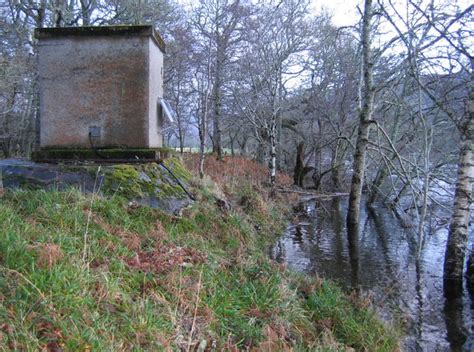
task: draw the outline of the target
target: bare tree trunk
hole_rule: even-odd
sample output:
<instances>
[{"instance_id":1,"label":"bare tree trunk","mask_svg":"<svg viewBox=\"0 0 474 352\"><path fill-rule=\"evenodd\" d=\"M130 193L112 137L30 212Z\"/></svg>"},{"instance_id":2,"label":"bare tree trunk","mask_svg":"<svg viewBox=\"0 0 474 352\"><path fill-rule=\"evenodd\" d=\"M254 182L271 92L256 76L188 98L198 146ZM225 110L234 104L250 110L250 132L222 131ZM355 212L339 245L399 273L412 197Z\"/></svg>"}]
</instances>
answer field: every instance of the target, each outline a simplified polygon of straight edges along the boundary
<instances>
[{"instance_id":1,"label":"bare tree trunk","mask_svg":"<svg viewBox=\"0 0 474 352\"><path fill-rule=\"evenodd\" d=\"M263 164L268 160L267 157L267 141L259 140L256 148L255 158L258 163Z\"/></svg>"},{"instance_id":2,"label":"bare tree trunk","mask_svg":"<svg viewBox=\"0 0 474 352\"><path fill-rule=\"evenodd\" d=\"M178 132L178 136L179 142L180 154L183 154L184 152L184 133L181 118L180 114L177 111L176 116L177 116Z\"/></svg>"},{"instance_id":3,"label":"bare tree trunk","mask_svg":"<svg viewBox=\"0 0 474 352\"><path fill-rule=\"evenodd\" d=\"M366 153L373 109L374 92L373 85L372 68L370 42L370 30L372 15L372 0L365 0L362 30L362 75L363 89L362 106L359 113L359 128L353 163L353 172L349 199L348 212L346 221L348 234L349 246L353 248L352 252L357 256L358 250L360 211L360 206L364 177Z\"/></svg>"},{"instance_id":4,"label":"bare tree trunk","mask_svg":"<svg viewBox=\"0 0 474 352\"><path fill-rule=\"evenodd\" d=\"M7 105L5 109L4 118L0 122L0 145L4 158L8 158L11 156L12 148L12 141L14 133L11 127L14 119L11 115L13 111L16 102L17 90L16 85L14 85L10 95L9 99L7 99Z\"/></svg>"},{"instance_id":5,"label":"bare tree trunk","mask_svg":"<svg viewBox=\"0 0 474 352\"><path fill-rule=\"evenodd\" d=\"M223 161L222 151L221 128L221 114L222 96L221 89L222 83L222 60L220 56L220 52L217 52L216 67L214 86L214 99L213 132L213 151L216 155L218 160Z\"/></svg>"},{"instance_id":6,"label":"bare tree trunk","mask_svg":"<svg viewBox=\"0 0 474 352\"><path fill-rule=\"evenodd\" d=\"M233 133L229 132L228 135L229 139L229 143L231 155L233 158L236 154L235 150L236 142L238 143L238 132Z\"/></svg>"},{"instance_id":7,"label":"bare tree trunk","mask_svg":"<svg viewBox=\"0 0 474 352\"><path fill-rule=\"evenodd\" d=\"M235 146L234 148L235 141L235 137L231 137L230 140L230 142L231 154L233 158L235 155Z\"/></svg>"},{"instance_id":8,"label":"bare tree trunk","mask_svg":"<svg viewBox=\"0 0 474 352\"><path fill-rule=\"evenodd\" d=\"M201 180L204 176L204 169L205 153L207 130L207 123L209 108L209 99L211 92L211 61L210 63L211 57L211 43L209 43L209 48L207 66L207 79L206 90L204 96L202 119L199 128L200 146L199 169L199 173Z\"/></svg>"},{"instance_id":9,"label":"bare tree trunk","mask_svg":"<svg viewBox=\"0 0 474 352\"><path fill-rule=\"evenodd\" d=\"M92 6L92 1L90 1L80 0L81 7L81 11L82 25L85 26L90 26L91 23L90 18L90 14Z\"/></svg>"},{"instance_id":10,"label":"bare tree trunk","mask_svg":"<svg viewBox=\"0 0 474 352\"><path fill-rule=\"evenodd\" d=\"M270 131L270 166L270 184L273 188L276 182L277 155L276 144L276 137L277 139L276 130L276 124L274 123L273 122Z\"/></svg>"},{"instance_id":11,"label":"bare tree trunk","mask_svg":"<svg viewBox=\"0 0 474 352\"><path fill-rule=\"evenodd\" d=\"M334 191L340 191L342 188L342 180L341 172L340 168L333 168L331 175L331 178L333 186Z\"/></svg>"},{"instance_id":12,"label":"bare tree trunk","mask_svg":"<svg viewBox=\"0 0 474 352\"><path fill-rule=\"evenodd\" d=\"M294 185L302 187L303 185L304 162L304 142L300 142L297 146L296 162L295 165L293 179L294 177Z\"/></svg>"},{"instance_id":13,"label":"bare tree trunk","mask_svg":"<svg viewBox=\"0 0 474 352\"><path fill-rule=\"evenodd\" d=\"M180 136L179 138L180 148L179 146L180 150L180 154L183 154L184 152L184 142L182 136Z\"/></svg>"},{"instance_id":14,"label":"bare tree trunk","mask_svg":"<svg viewBox=\"0 0 474 352\"><path fill-rule=\"evenodd\" d=\"M339 167L336 166L341 163L339 152L340 152L340 140L336 140L336 145L333 152L331 167L332 171L331 172L331 178L333 186L333 190L337 192L341 190L342 188L342 180L341 171Z\"/></svg>"},{"instance_id":15,"label":"bare tree trunk","mask_svg":"<svg viewBox=\"0 0 474 352\"><path fill-rule=\"evenodd\" d=\"M386 165L382 164L378 170L375 178L370 187L370 192L369 197L367 203L369 204L373 204L382 193L381 193L380 189L385 180L389 173L387 168Z\"/></svg>"},{"instance_id":16,"label":"bare tree trunk","mask_svg":"<svg viewBox=\"0 0 474 352\"><path fill-rule=\"evenodd\" d=\"M370 188L370 193L368 201L369 204L373 204L376 200L382 197L385 199L390 195L384 195L381 188L390 173L386 162L382 162L378 170L375 178ZM391 141L395 141L397 139L401 122L402 108L401 105L396 108L394 119L394 122L390 136ZM406 97L407 86L407 82L404 82L401 95L403 98ZM394 151L389 154L388 158L390 161L396 158Z\"/></svg>"},{"instance_id":17,"label":"bare tree trunk","mask_svg":"<svg viewBox=\"0 0 474 352\"><path fill-rule=\"evenodd\" d=\"M450 344L450 350L454 352L463 351L468 349L463 349L463 345L464 345L467 339L469 332L465 329L464 325L463 312L463 306L462 297L457 297L454 299L446 299L444 303L444 307L443 311L445 319L447 334L447 338Z\"/></svg>"},{"instance_id":18,"label":"bare tree trunk","mask_svg":"<svg viewBox=\"0 0 474 352\"><path fill-rule=\"evenodd\" d=\"M241 143L238 139L237 141L239 145L240 151L240 155L242 156L246 155L246 148L248 140L248 137L246 136L244 136Z\"/></svg>"},{"instance_id":19,"label":"bare tree trunk","mask_svg":"<svg viewBox=\"0 0 474 352\"><path fill-rule=\"evenodd\" d=\"M474 297L474 242L473 242L470 254L468 259L466 273L467 287L473 299Z\"/></svg>"},{"instance_id":20,"label":"bare tree trunk","mask_svg":"<svg viewBox=\"0 0 474 352\"><path fill-rule=\"evenodd\" d=\"M463 271L467 241L467 236L470 217L470 208L472 200L472 190L474 178L474 162L473 158L474 132L474 91L471 91L470 101L468 103L468 120L463 127L459 166L454 201L453 211L449 229L448 240L445 256L444 271L444 292L446 297L456 297L462 294Z\"/></svg>"},{"instance_id":21,"label":"bare tree trunk","mask_svg":"<svg viewBox=\"0 0 474 352\"><path fill-rule=\"evenodd\" d=\"M206 143L205 142L207 131L207 124L206 120L207 118L208 117L204 116L201 122L201 126L199 130L200 143L200 147L199 168L199 175L201 179L204 177L204 171L205 151L205 147Z\"/></svg>"},{"instance_id":22,"label":"bare tree trunk","mask_svg":"<svg viewBox=\"0 0 474 352\"><path fill-rule=\"evenodd\" d=\"M54 6L54 19L55 27L62 27L63 25L64 20L63 16L64 16L63 12L64 8L64 5L61 0L56 0Z\"/></svg>"}]
</instances>

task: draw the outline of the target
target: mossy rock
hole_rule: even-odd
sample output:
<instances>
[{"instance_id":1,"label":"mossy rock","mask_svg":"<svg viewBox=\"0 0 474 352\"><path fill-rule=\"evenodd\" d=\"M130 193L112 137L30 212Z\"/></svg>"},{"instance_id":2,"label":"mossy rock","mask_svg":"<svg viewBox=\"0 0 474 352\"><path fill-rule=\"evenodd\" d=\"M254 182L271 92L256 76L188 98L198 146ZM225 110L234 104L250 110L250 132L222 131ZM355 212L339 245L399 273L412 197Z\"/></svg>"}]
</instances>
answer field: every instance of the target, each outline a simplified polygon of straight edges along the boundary
<instances>
[{"instance_id":1,"label":"mossy rock","mask_svg":"<svg viewBox=\"0 0 474 352\"><path fill-rule=\"evenodd\" d=\"M111 191L117 193L126 197L140 197L144 195L142 190L142 186L140 180L140 174L135 166L129 165L123 164L125 165L117 165L110 167L105 168L104 173L105 178L104 191Z\"/></svg>"},{"instance_id":2,"label":"mossy rock","mask_svg":"<svg viewBox=\"0 0 474 352\"><path fill-rule=\"evenodd\" d=\"M0 174L3 187L8 188L62 190L73 187L85 192L95 192L99 189L104 196L120 196L124 198L174 213L191 202L187 194L167 169L171 171L186 188L186 181L190 179L190 175L178 159L172 158L166 164L166 168L157 163L102 165L69 165L41 164L27 161L7 160L0 162Z\"/></svg>"},{"instance_id":3,"label":"mossy rock","mask_svg":"<svg viewBox=\"0 0 474 352\"><path fill-rule=\"evenodd\" d=\"M168 168L180 179L186 181L184 182L189 182L191 179L191 175L178 158L173 157L171 158L164 159L162 163Z\"/></svg>"},{"instance_id":4,"label":"mossy rock","mask_svg":"<svg viewBox=\"0 0 474 352\"><path fill-rule=\"evenodd\" d=\"M170 173L167 168L179 179L181 183L185 183L190 180L191 176L178 159L174 158L169 158L164 163L166 168L157 163L152 163L133 165L118 165L105 167L103 172L105 177L104 192L116 194L129 198L158 198L156 199L172 198L183 199L188 197L186 193Z\"/></svg>"}]
</instances>

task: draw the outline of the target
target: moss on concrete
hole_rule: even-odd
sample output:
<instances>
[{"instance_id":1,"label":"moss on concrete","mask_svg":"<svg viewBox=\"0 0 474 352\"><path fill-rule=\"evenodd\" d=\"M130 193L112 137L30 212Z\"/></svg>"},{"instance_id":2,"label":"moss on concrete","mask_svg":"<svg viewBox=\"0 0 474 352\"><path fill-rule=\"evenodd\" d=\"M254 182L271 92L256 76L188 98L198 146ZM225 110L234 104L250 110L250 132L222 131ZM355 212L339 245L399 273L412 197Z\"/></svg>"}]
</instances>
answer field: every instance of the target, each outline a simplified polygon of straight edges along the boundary
<instances>
[{"instance_id":1,"label":"moss on concrete","mask_svg":"<svg viewBox=\"0 0 474 352\"><path fill-rule=\"evenodd\" d=\"M191 175L178 158L172 157L174 158L170 158L163 160L163 164L168 168L179 178L183 180L188 181L191 179Z\"/></svg>"},{"instance_id":2,"label":"moss on concrete","mask_svg":"<svg viewBox=\"0 0 474 352\"><path fill-rule=\"evenodd\" d=\"M170 198L175 198L182 199L187 197L185 192L168 171L157 163L146 163L148 164L126 165L117 165L104 167L103 172L105 177L104 192L109 193L118 194L128 198L137 198L150 197L159 199ZM187 182L191 177L179 160L175 158L170 158L165 161L166 167L182 182Z\"/></svg>"},{"instance_id":3,"label":"moss on concrete","mask_svg":"<svg viewBox=\"0 0 474 352\"><path fill-rule=\"evenodd\" d=\"M104 183L105 190L113 191L114 193L118 193L126 197L140 197L144 195L141 184L140 179L140 174L134 166L128 165L117 165L106 169L105 172L105 185Z\"/></svg>"},{"instance_id":4,"label":"moss on concrete","mask_svg":"<svg viewBox=\"0 0 474 352\"><path fill-rule=\"evenodd\" d=\"M71 188L77 188L86 193L99 192L108 197L119 196L128 200L137 202L161 209L166 212L174 213L193 202L191 198L181 186L181 182L187 190L187 182L190 178L189 174L184 168L179 159L170 158L166 167L156 162L125 164L70 163L50 164L43 164L31 162L16 163L12 161L11 165L2 165L0 171L7 167L8 171L3 173L3 187L8 188L59 190L65 190Z\"/></svg>"}]
</instances>

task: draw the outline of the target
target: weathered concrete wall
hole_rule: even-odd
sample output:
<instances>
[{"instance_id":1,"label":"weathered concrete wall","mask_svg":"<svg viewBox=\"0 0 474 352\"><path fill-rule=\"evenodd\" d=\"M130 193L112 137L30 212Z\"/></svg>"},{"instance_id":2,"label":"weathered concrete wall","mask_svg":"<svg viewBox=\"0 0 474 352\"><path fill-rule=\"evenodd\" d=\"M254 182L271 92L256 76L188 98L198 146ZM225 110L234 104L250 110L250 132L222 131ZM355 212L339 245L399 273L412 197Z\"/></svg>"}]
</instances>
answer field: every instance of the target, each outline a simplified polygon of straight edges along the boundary
<instances>
[{"instance_id":1,"label":"weathered concrete wall","mask_svg":"<svg viewBox=\"0 0 474 352\"><path fill-rule=\"evenodd\" d=\"M161 51L150 37L149 42L149 71L150 75L149 86L149 106L148 110L149 114L149 143L150 147L161 147L163 140L160 127L163 121L158 121L158 114L160 101L163 97L163 55Z\"/></svg>"},{"instance_id":2,"label":"weathered concrete wall","mask_svg":"<svg viewBox=\"0 0 474 352\"><path fill-rule=\"evenodd\" d=\"M101 128L101 138L94 138L94 143L98 146L110 146L149 147L149 141L149 57L150 37L142 36L96 36L92 37L82 36L62 36L41 39L39 49L40 100L41 131L40 142L41 147L59 146L64 147L90 147L89 136L89 126L97 126Z\"/></svg>"}]
</instances>

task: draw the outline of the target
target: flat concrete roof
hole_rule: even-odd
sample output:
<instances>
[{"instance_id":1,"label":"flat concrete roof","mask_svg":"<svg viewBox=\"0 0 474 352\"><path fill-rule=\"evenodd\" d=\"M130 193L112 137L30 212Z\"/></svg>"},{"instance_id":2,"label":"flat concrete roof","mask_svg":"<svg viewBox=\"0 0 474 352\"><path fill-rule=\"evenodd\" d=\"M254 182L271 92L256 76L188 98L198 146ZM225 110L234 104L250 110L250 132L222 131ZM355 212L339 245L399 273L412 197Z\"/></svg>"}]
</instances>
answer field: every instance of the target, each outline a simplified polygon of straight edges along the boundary
<instances>
[{"instance_id":1,"label":"flat concrete roof","mask_svg":"<svg viewBox=\"0 0 474 352\"><path fill-rule=\"evenodd\" d=\"M86 37L99 36L150 36L164 54L165 50L165 43L159 34L152 25L117 25L115 26L99 26L77 27L65 27L43 28L35 28L35 38L40 39L47 39L63 37L78 36Z\"/></svg>"}]
</instances>

